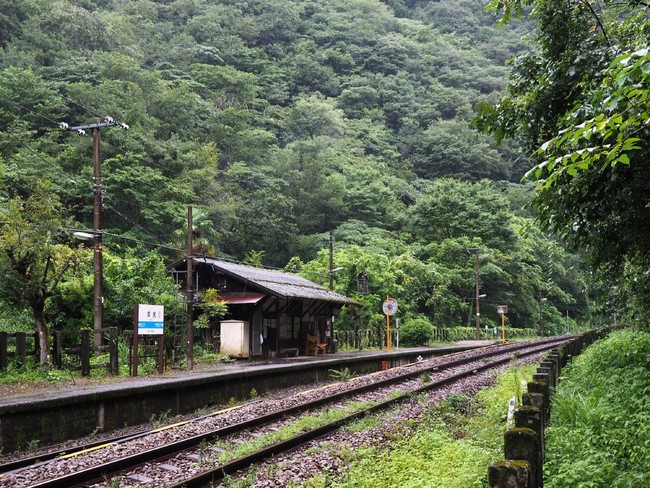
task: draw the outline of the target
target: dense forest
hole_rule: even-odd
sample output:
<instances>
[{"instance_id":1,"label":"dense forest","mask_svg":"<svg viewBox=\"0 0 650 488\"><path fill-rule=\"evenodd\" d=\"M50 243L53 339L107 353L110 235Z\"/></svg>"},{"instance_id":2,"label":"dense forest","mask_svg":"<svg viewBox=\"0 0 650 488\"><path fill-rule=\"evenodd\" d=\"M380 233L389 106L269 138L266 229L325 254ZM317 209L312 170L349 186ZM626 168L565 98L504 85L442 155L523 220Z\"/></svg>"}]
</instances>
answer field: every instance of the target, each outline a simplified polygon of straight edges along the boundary
<instances>
[{"instance_id":1,"label":"dense forest","mask_svg":"<svg viewBox=\"0 0 650 488\"><path fill-rule=\"evenodd\" d=\"M478 107L493 107L506 93L514 55L532 56L537 20L525 18L502 27L481 0L328 0L222 0L0 0L0 202L2 233L0 264L7 279L0 286L0 328L7 330L47 323L56 328L85 327L92 323L92 252L73 239L73 231L93 228L93 175L91 138L66 129L109 116L130 128L110 127L101 130L106 298L106 322L128 328L133 300L153 299L172 307L180 301L164 265L184 255L187 205L194 205L195 252L298 272L324 285L329 279L328 233L334 236L335 289L367 305L343 315L337 327L382 324L381 301L389 294L399 300L401 317L444 327L473 325L475 254L467 249L480 248L480 277L484 323L491 326L498 320L496 304L509 304L508 325L552 334L617 313L617 304L600 299L607 283L588 269L575 241L569 249L539 225L539 211L529 206L536 185L520 180L535 163L530 144L521 137L500 141L476 127ZM484 110L481 128L497 132L496 116ZM358 285L361 272L368 277L367 289Z\"/></svg>"}]
</instances>

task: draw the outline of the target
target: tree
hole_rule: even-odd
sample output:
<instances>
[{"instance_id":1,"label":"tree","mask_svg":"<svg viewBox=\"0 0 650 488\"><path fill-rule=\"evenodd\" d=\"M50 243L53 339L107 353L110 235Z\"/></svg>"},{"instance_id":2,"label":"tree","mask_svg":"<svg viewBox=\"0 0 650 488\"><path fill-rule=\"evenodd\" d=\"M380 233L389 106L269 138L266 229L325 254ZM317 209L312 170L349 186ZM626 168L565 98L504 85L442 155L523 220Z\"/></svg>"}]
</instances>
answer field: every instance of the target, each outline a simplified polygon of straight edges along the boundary
<instances>
[{"instance_id":1,"label":"tree","mask_svg":"<svg viewBox=\"0 0 650 488\"><path fill-rule=\"evenodd\" d=\"M490 145L487 136L479 134L466 123L460 120L455 119L448 121L440 121L414 136L410 155L415 173L422 178L431 179L438 177L452 177L466 180L477 181L486 177L495 180L504 180L510 178L510 169L507 164L496 149Z\"/></svg>"},{"instance_id":2,"label":"tree","mask_svg":"<svg viewBox=\"0 0 650 488\"><path fill-rule=\"evenodd\" d=\"M539 26L538 37L539 51L518 58L506 96L494 107L483 106L477 120L478 124L498 137L520 138L538 161L527 175L540 183L534 203L539 213L538 222L545 228L557 232L572 245L587 248L590 257L610 282L632 278L646 310L650 310L650 218L647 208L650 185L650 133L647 122L650 116L650 55L648 49L650 26L646 4L638 1L592 3L587 0L572 2L564 0L525 0L506 2L494 0L489 7L500 12L504 21L523 12L523 8L531 4Z\"/></svg>"},{"instance_id":3,"label":"tree","mask_svg":"<svg viewBox=\"0 0 650 488\"><path fill-rule=\"evenodd\" d=\"M434 328L430 321L423 317L418 317L404 322L400 330L400 337L404 346L410 347L427 346L434 339Z\"/></svg>"},{"instance_id":4,"label":"tree","mask_svg":"<svg viewBox=\"0 0 650 488\"><path fill-rule=\"evenodd\" d=\"M286 138L288 142L304 139L312 140L320 136L326 136L335 137L341 133L343 128L343 114L341 110L336 108L333 102L318 95L313 95L308 97L298 99L289 111L285 123L285 128Z\"/></svg>"},{"instance_id":5,"label":"tree","mask_svg":"<svg viewBox=\"0 0 650 488\"><path fill-rule=\"evenodd\" d=\"M213 344L213 342L219 334L218 327L218 320L224 317L228 311L228 307L224 300L218 294L218 290L210 288L204 292L201 298L200 310L202 312L194 323L195 328L202 330L203 334L204 344Z\"/></svg>"},{"instance_id":6,"label":"tree","mask_svg":"<svg viewBox=\"0 0 650 488\"><path fill-rule=\"evenodd\" d=\"M215 255L219 234L215 229L214 223L210 220L207 210L201 207L194 207L192 211L192 243L193 247L191 253L198 255ZM175 228L172 234L174 244L177 248L182 249L187 253L187 244L188 216L187 212L181 212L173 221Z\"/></svg>"},{"instance_id":7,"label":"tree","mask_svg":"<svg viewBox=\"0 0 650 488\"><path fill-rule=\"evenodd\" d=\"M5 299L14 304L23 305L31 309L36 329L38 333L41 365L47 368L49 359L49 328L45 316L46 301L58 293L61 285L75 268L79 259L78 251L60 243L60 230L63 223L63 208L57 197L49 191L48 183L42 183L34 194L26 199L15 197L8 201L2 210L2 226L0 230L0 265L4 275L3 285L0 291Z\"/></svg>"},{"instance_id":8,"label":"tree","mask_svg":"<svg viewBox=\"0 0 650 488\"><path fill-rule=\"evenodd\" d=\"M14 37L18 37L22 31L22 25L28 18L30 13L31 7L28 1L24 0L0 0L0 46L3 47Z\"/></svg>"},{"instance_id":9,"label":"tree","mask_svg":"<svg viewBox=\"0 0 650 488\"><path fill-rule=\"evenodd\" d=\"M506 250L514 246L515 237L511 214L505 197L497 191L492 182L485 180L478 183L469 183L448 178L442 178L434 182L412 208L412 229L423 241L441 241L448 238L457 238L463 236L479 238L490 247Z\"/></svg>"}]
</instances>

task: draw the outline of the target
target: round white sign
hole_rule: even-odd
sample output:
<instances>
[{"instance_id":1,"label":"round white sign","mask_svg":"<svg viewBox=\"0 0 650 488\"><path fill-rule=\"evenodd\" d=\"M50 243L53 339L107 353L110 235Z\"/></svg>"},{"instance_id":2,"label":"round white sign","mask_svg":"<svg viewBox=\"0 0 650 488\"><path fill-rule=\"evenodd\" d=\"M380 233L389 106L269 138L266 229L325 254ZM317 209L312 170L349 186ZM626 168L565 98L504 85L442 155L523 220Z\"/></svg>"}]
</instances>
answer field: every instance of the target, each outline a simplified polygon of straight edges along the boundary
<instances>
[{"instance_id":1,"label":"round white sign","mask_svg":"<svg viewBox=\"0 0 650 488\"><path fill-rule=\"evenodd\" d=\"M382 311L383 309L384 314L389 316L393 315L397 312L398 308L397 302L392 298L389 298L383 302Z\"/></svg>"}]
</instances>

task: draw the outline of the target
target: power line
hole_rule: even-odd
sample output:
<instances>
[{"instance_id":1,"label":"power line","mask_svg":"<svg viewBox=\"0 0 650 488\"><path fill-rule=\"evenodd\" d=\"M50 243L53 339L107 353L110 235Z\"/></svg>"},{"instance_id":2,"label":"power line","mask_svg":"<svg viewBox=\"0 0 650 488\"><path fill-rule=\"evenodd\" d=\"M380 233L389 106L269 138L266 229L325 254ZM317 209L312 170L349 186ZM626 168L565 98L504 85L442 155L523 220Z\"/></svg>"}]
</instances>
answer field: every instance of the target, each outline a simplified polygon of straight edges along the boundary
<instances>
[{"instance_id":1,"label":"power line","mask_svg":"<svg viewBox=\"0 0 650 488\"><path fill-rule=\"evenodd\" d=\"M124 215L113 207L107 204L104 206L110 210L123 219L127 222L136 227L142 231L146 234L157 239L157 236L140 225L128 217Z\"/></svg>"},{"instance_id":2,"label":"power line","mask_svg":"<svg viewBox=\"0 0 650 488\"><path fill-rule=\"evenodd\" d=\"M0 97L4 101L45 120L64 130L68 130L69 126L67 123L58 121L37 112L16 102L3 97ZM149 165L157 167L167 172L177 175L182 175L182 172L170 168L148 159L141 159L141 161ZM73 103L83 109L88 113L91 113L97 117L100 112L92 107L88 108L77 101L67 97L66 100ZM124 150L124 148L120 148L106 140L102 141L116 150ZM123 128L127 128L126 124L120 124ZM85 131L79 134L81 135L85 135Z\"/></svg>"},{"instance_id":3,"label":"power line","mask_svg":"<svg viewBox=\"0 0 650 488\"><path fill-rule=\"evenodd\" d=\"M145 159L138 157L139 162L149 165L157 167L167 172L172 173L178 176L182 175L183 173L170 168L155 162L150 159ZM108 141L103 141L108 145L117 150L125 150L122 148L120 148ZM127 149L125 155L128 156L130 151Z\"/></svg>"},{"instance_id":4,"label":"power line","mask_svg":"<svg viewBox=\"0 0 650 488\"><path fill-rule=\"evenodd\" d=\"M89 109L88 108L77 101L70 98L66 98L67 101L71 102L79 107L83 109L88 113L90 117L96 117L100 116L99 111L93 108Z\"/></svg>"},{"instance_id":5,"label":"power line","mask_svg":"<svg viewBox=\"0 0 650 488\"><path fill-rule=\"evenodd\" d=\"M180 252L185 252L184 249L175 248L164 244L147 241L105 231L100 232L105 236L147 245L154 247ZM43 225L36 222L27 221L26 224L32 227L48 230L62 231L69 234L80 233L87 234L92 237L96 232L92 230L67 227ZM8 221L0 220L0 225L8 224Z\"/></svg>"},{"instance_id":6,"label":"power line","mask_svg":"<svg viewBox=\"0 0 650 488\"><path fill-rule=\"evenodd\" d=\"M104 235L112 237L121 239L126 241L130 241L151 246L155 247L169 250L177 252L185 252L184 249L175 248L164 244L151 242L139 239L127 237L122 235L115 234L107 232L103 232Z\"/></svg>"},{"instance_id":7,"label":"power line","mask_svg":"<svg viewBox=\"0 0 650 488\"><path fill-rule=\"evenodd\" d=\"M96 129L103 126L119 125L124 129L130 128L124 123L118 123L111 117L106 117L104 123L96 123L85 126L71 127L66 122L58 122L51 118L35 111L18 103L0 96L0 99L49 122L56 125L60 129L64 131L76 130L79 135L85 135L85 130L89 128ZM26 147L31 153L48 166L58 172L72 183L77 184L76 180L66 173L59 167L43 158L39 153L26 142L21 140L11 132L7 131L6 133L22 146ZM157 238L154 234L121 213L112 206L107 206L110 210L130 224L136 227L151 237ZM104 234L145 244L177 251L181 250L173 248L160 243L153 243L108 233ZM70 98L65 99L73 103L88 112L99 113L94 108L91 110L77 101ZM156 166L166 171L180 175L181 173L151 161L146 162L152 165ZM124 150L112 144L107 144L117 150Z\"/></svg>"},{"instance_id":8,"label":"power line","mask_svg":"<svg viewBox=\"0 0 650 488\"><path fill-rule=\"evenodd\" d=\"M9 130L4 132L11 137L22 146L26 147L31 153L47 165L58 172L69 180L72 184L77 184L77 181L70 175L66 173L58 166L42 157L42 155L33 148L26 142L22 140L11 132Z\"/></svg>"},{"instance_id":9,"label":"power line","mask_svg":"<svg viewBox=\"0 0 650 488\"><path fill-rule=\"evenodd\" d=\"M159 243L156 243L130 237L105 231L100 232L105 236L111 237L127 241L148 245L153 247L162 248L169 250L180 252L184 252L185 250L176 248ZM90 235L94 235L96 231L85 229L72 228L62 227L49 227L53 229L65 231L71 233L82 233ZM32 224L36 226L41 227L35 224Z\"/></svg>"},{"instance_id":10,"label":"power line","mask_svg":"<svg viewBox=\"0 0 650 488\"><path fill-rule=\"evenodd\" d=\"M4 97L0 97L2 100L31 113L37 116L55 124L58 124L58 122L29 108L22 105L18 103L8 99Z\"/></svg>"},{"instance_id":11,"label":"power line","mask_svg":"<svg viewBox=\"0 0 650 488\"><path fill-rule=\"evenodd\" d=\"M182 173L167 167L148 159L143 159L139 158L141 162L154 166L177 175L181 175ZM71 102L85 110L87 113L91 113L95 116L99 116L99 111L92 107L88 108L77 101L70 98L66 98L66 100ZM117 150L124 150L124 148L120 148L111 143L110 141L104 140L103 142L109 146ZM127 157L129 153L127 148L126 153Z\"/></svg>"}]
</instances>

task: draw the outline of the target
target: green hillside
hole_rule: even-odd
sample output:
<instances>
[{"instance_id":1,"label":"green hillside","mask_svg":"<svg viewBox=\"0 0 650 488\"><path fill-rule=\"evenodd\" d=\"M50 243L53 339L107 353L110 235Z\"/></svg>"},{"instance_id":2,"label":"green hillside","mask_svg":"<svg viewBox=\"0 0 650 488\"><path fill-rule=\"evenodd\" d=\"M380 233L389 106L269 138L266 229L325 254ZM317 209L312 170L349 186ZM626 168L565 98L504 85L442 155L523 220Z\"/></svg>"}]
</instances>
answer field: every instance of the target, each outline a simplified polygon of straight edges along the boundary
<instances>
[{"instance_id":1,"label":"green hillside","mask_svg":"<svg viewBox=\"0 0 650 488\"><path fill-rule=\"evenodd\" d=\"M128 327L133 293L172 297L173 291L158 267L154 284L131 276L183 255L187 205L195 206L196 251L303 272L313 281L328 282L327 233L334 231L336 264L346 269L336 276L335 288L368 304L358 317L344 316L338 326L379 323L383 296L396 296L406 319L422 318L442 327L473 324L474 255L467 248L481 247L481 292L488 295L484 305L486 326L497 322L496 304L511 304L507 325L541 329L544 334L557 333L591 317L587 302L592 279L582 271L581 258L534 227L525 206L533 187L518 182L533 163L516 143L495 144L492 138L471 126L479 102L497 103L508 83L508 59L525 50L534 24L525 20L507 29L497 26L480 1L276 0L228 1L188 0L0 0L0 190L5 240L0 264L10 278L2 287L0 318L5 328L22 322L16 315L20 304L33 316L35 303L44 311L43 319L60 328L89 323L92 259L71 240L71 229L93 228L92 146L90 137L60 129L60 121L72 127L91 123L94 116L109 116L131 128L109 127L101 131L105 244L107 259L107 320ZM28 290L35 276L57 269L51 289ZM362 296L356 278L363 270L369 275L369 293ZM48 262L27 276L19 271L32 259ZM23 240L16 237L35 220L41 225Z\"/></svg>"}]
</instances>

